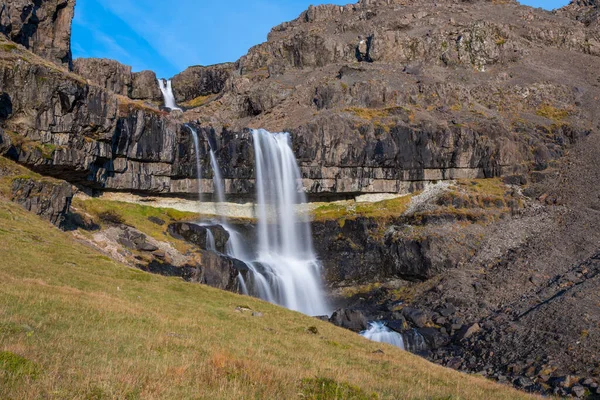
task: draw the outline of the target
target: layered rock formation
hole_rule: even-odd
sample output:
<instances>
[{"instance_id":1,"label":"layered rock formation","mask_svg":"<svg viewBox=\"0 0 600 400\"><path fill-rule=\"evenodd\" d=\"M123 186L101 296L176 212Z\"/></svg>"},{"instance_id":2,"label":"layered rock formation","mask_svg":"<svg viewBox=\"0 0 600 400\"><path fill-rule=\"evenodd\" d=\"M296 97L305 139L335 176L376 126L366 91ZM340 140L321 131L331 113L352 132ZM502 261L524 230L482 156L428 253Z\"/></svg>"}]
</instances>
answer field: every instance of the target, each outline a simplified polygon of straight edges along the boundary
<instances>
[{"instance_id":1,"label":"layered rock formation","mask_svg":"<svg viewBox=\"0 0 600 400\"><path fill-rule=\"evenodd\" d=\"M118 111L112 91L133 99L160 100L152 72L131 74L129 68L105 60L78 60L75 68L95 85L72 90L86 94L70 104L67 96L58 118L74 121L78 132L102 130L100 135L87 135L89 142L76 144L79 134L65 147L65 138L46 134L48 118L14 113L6 124L15 132L59 149L47 159L21 154L18 159L41 170L71 169L82 172L73 181L99 189L192 196L200 185L206 193L212 191L210 167L206 163L202 179L198 182L191 156L192 144L182 123L192 120L203 133L203 161L209 139L215 147L230 195L245 196L252 193L253 157L245 126L292 131L294 145L309 194L335 197L360 193L408 192L431 180L500 176L545 169L575 141L597 127L595 59L597 42L593 28L567 18L512 4L495 5L488 2L464 3L415 4L363 2L345 7L314 6L296 20L273 29L268 42L253 49L233 66L193 67L172 79L176 97L194 107L182 116L164 114L121 97ZM91 104L108 105L93 125L72 115ZM56 77L41 88L48 97L43 103L57 102L51 99L62 78ZM33 102L8 83L4 91L10 100L20 97L23 105ZM561 42L547 27L561 26ZM61 146L73 153L65 159ZM6 80L16 78L8 70Z\"/></svg>"},{"instance_id":2,"label":"layered rock formation","mask_svg":"<svg viewBox=\"0 0 600 400\"><path fill-rule=\"evenodd\" d=\"M427 344L415 347L430 359L452 368L481 373L535 391L578 394L587 377L598 377L598 365L587 361L598 351L598 310L581 299L592 298L597 279L599 205L597 136L600 129L600 97L598 3L593 0L578 0L555 12L531 9L510 1L448 1L363 0L354 5L312 7L295 20L272 29L267 42L255 47L235 63L209 67L192 67L173 78L174 94L188 110L169 114L157 108L160 96L153 72L132 73L130 68L108 60L77 60L73 75L19 46L61 63L69 61L63 39L71 2L7 2L0 13L3 32L19 43L0 41L0 152L41 173L64 179L90 191L128 191L142 194L196 197L199 188L207 195L214 191L208 149L216 152L229 199L252 198L254 191L254 152L248 127L290 131L306 189L312 198L344 198L366 193L405 193L421 189L429 182L463 178L461 190L452 189L430 199L427 208L371 217L339 218L314 222L315 245L324 263L329 284L337 290L355 290L345 305L363 310L369 317L389 320L389 326ZM135 250L153 253L145 269L233 290L240 265L226 257L200 249L200 261L176 263L165 260L156 243L133 239L128 227L119 227L117 234ZM14 198L27 207L57 221L64 206L44 203L55 192L27 180L15 181ZM207 229L178 224L171 232L202 247ZM509 185L464 195L478 184L470 179L500 177ZM197 176L193 143L186 124L192 124L199 133L203 176ZM341 324L358 314L348 309L334 319ZM216 245L223 251L227 237L223 234ZM584 387L595 391L593 380ZM538 331L549 326L556 333Z\"/></svg>"},{"instance_id":3,"label":"layered rock formation","mask_svg":"<svg viewBox=\"0 0 600 400\"><path fill-rule=\"evenodd\" d=\"M132 73L132 68L113 60L92 58L82 59L75 59L73 65L73 71L77 74L89 80L94 84L104 88L116 94L123 95L135 100L162 101L162 95L157 85L157 81L156 74L151 71L144 71L136 73Z\"/></svg>"},{"instance_id":4,"label":"layered rock formation","mask_svg":"<svg viewBox=\"0 0 600 400\"><path fill-rule=\"evenodd\" d=\"M206 67L200 66L190 67L172 78L173 90L176 101L182 103L191 101L200 97L207 96L220 93L224 88L227 81L233 73L235 64L229 63Z\"/></svg>"},{"instance_id":5,"label":"layered rock formation","mask_svg":"<svg viewBox=\"0 0 600 400\"><path fill-rule=\"evenodd\" d=\"M69 67L72 61L71 46L71 24L74 14L75 0L3 0L0 4L0 32L7 36L11 40L24 46L37 54L58 64Z\"/></svg>"}]
</instances>

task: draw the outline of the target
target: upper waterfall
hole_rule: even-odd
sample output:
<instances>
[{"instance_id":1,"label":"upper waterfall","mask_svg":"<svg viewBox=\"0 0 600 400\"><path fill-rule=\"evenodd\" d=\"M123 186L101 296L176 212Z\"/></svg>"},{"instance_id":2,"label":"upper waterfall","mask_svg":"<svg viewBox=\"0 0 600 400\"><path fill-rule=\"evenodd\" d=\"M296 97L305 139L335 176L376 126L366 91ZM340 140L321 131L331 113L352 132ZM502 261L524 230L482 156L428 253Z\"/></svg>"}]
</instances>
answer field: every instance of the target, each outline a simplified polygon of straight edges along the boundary
<instances>
[{"instance_id":1,"label":"upper waterfall","mask_svg":"<svg viewBox=\"0 0 600 400\"><path fill-rule=\"evenodd\" d=\"M162 93L164 100L164 106L172 110L177 110L181 111L181 108L178 107L172 90L172 81L170 80L158 79L159 87Z\"/></svg>"}]
</instances>

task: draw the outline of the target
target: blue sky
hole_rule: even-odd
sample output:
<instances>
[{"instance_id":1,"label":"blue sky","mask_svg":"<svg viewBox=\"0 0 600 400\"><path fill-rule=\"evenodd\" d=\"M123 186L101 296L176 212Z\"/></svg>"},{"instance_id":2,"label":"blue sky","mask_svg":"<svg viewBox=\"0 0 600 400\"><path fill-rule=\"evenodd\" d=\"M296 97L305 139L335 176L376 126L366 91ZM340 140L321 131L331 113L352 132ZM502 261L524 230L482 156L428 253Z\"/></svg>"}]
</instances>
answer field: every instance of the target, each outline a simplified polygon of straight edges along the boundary
<instances>
[{"instance_id":1,"label":"blue sky","mask_svg":"<svg viewBox=\"0 0 600 400\"><path fill-rule=\"evenodd\" d=\"M165 0L77 0L73 28L72 45L74 57L94 57L111 58L132 66L134 71L152 69L161 77L171 77L191 65L207 65L236 60L247 52L249 48L266 40L267 34L273 26L295 18L311 4L324 3L308 0L179 0L167 6ZM523 4L551 9L565 5L569 0L523 0ZM325 2L342 5L355 2L352 0L330 0Z\"/></svg>"}]
</instances>

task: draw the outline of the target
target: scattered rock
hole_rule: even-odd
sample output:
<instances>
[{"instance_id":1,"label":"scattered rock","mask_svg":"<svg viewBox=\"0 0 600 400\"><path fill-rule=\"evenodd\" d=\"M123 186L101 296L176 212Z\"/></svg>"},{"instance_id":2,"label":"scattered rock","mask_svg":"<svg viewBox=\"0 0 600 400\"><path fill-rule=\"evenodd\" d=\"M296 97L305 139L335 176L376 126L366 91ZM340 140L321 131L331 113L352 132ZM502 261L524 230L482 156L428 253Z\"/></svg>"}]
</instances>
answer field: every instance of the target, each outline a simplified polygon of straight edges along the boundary
<instances>
[{"instance_id":1,"label":"scattered rock","mask_svg":"<svg viewBox=\"0 0 600 400\"><path fill-rule=\"evenodd\" d=\"M476 323L469 326L464 326L457 335L457 339L460 340L464 340L468 339L481 330L481 329L478 323Z\"/></svg>"},{"instance_id":2,"label":"scattered rock","mask_svg":"<svg viewBox=\"0 0 600 400\"><path fill-rule=\"evenodd\" d=\"M357 310L343 309L339 309L333 313L329 321L335 325L343 328L351 330L355 332L360 332L366 330L368 327L368 322L366 318L362 312Z\"/></svg>"},{"instance_id":3,"label":"scattered rock","mask_svg":"<svg viewBox=\"0 0 600 400\"><path fill-rule=\"evenodd\" d=\"M165 221L159 218L154 216L150 216L149 218L148 216L148 220L153 223L160 226L164 226L166 223Z\"/></svg>"},{"instance_id":4,"label":"scattered rock","mask_svg":"<svg viewBox=\"0 0 600 400\"><path fill-rule=\"evenodd\" d=\"M429 316L424 312L420 310L408 307L404 307L402 311L403 315L407 321L411 323L415 326L419 328L424 328L429 321Z\"/></svg>"}]
</instances>

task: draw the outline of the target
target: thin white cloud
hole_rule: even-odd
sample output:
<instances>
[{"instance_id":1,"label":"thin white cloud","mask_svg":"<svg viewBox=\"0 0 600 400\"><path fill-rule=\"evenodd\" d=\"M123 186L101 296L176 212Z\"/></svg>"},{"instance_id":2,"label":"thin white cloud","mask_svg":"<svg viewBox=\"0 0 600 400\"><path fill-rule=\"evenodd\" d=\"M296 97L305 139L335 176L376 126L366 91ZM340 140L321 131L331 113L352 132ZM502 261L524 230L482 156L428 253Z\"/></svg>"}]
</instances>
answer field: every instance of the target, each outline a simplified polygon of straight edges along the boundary
<instances>
[{"instance_id":1,"label":"thin white cloud","mask_svg":"<svg viewBox=\"0 0 600 400\"><path fill-rule=\"evenodd\" d=\"M128 0L107 0L102 4L129 25L131 29L146 40L155 51L175 66L182 70L188 67L190 59L201 59L200 49L181 33L181 27L177 28L173 22L176 21L175 17L179 12L184 13L178 15L185 15L185 11L171 5L167 6L163 4L141 4ZM160 23L161 20L169 22Z\"/></svg>"}]
</instances>

